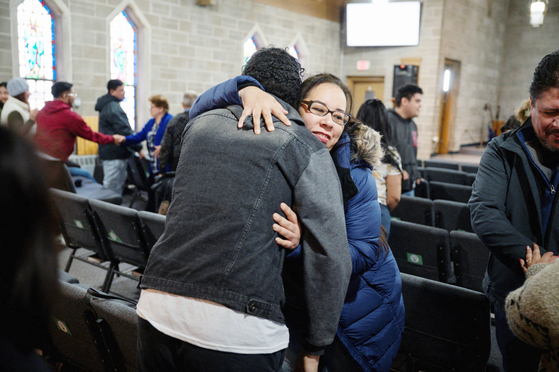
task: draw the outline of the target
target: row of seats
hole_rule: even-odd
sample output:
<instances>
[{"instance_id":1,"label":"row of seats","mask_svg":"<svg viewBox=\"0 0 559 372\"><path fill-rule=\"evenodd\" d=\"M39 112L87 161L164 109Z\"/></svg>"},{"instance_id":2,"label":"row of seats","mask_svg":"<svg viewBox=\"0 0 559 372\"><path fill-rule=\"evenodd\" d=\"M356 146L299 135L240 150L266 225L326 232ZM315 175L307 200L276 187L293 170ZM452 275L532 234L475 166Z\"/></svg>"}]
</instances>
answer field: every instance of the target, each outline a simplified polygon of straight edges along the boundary
<instances>
[{"instance_id":1,"label":"row of seats","mask_svg":"<svg viewBox=\"0 0 559 372\"><path fill-rule=\"evenodd\" d=\"M434 168L440 168L461 171L468 173L477 173L479 166L472 164L463 164L455 162L444 161L430 160L418 160L418 166L421 168L425 168L429 167Z\"/></svg>"},{"instance_id":2,"label":"row of seats","mask_svg":"<svg viewBox=\"0 0 559 372\"><path fill-rule=\"evenodd\" d=\"M145 268L151 249L163 232L165 224L166 217L158 214L136 210L93 199L89 199L83 196L60 190L50 189L51 196L57 208L59 225L66 244L72 251L65 268L68 273L74 258L107 270L102 291L109 293L115 273L137 280ZM135 270L127 272L121 271L119 265L123 263L137 266ZM79 248L84 248L90 252L84 256L76 254Z\"/></svg>"},{"instance_id":3,"label":"row of seats","mask_svg":"<svg viewBox=\"0 0 559 372\"><path fill-rule=\"evenodd\" d=\"M402 274L402 293L406 307L405 331L398 354L393 366L406 366L406 372L437 369L468 372L485 371L491 349L490 308L488 298L480 293L451 285L407 274ZM54 361L61 361L72 366L94 372L112 371L119 372L137 371L137 326L138 318L134 308L122 300L78 285L60 281L60 297L53 309L49 332L52 343L44 352Z\"/></svg>"},{"instance_id":4,"label":"row of seats","mask_svg":"<svg viewBox=\"0 0 559 372\"><path fill-rule=\"evenodd\" d=\"M449 231L440 228L396 220L392 220L389 244L395 257L401 272L446 283L450 283L483 293L482 282L489 257L489 252L485 246L475 234L463 231Z\"/></svg>"},{"instance_id":5,"label":"row of seats","mask_svg":"<svg viewBox=\"0 0 559 372\"><path fill-rule=\"evenodd\" d=\"M391 218L423 225L441 228L449 231L458 230L473 232L471 223L469 206L465 203L440 199L434 200L423 198L402 195L399 204L391 213Z\"/></svg>"}]
</instances>

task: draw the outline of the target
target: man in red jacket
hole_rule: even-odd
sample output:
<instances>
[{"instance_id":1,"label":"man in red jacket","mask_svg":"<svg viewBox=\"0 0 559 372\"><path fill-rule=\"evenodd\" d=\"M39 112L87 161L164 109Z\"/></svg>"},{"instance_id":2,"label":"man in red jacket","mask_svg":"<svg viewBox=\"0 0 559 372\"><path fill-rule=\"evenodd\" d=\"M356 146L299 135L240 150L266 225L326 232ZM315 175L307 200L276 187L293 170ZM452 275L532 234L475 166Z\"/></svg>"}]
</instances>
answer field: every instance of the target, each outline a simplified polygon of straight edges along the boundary
<instances>
[{"instance_id":1,"label":"man in red jacket","mask_svg":"<svg viewBox=\"0 0 559 372\"><path fill-rule=\"evenodd\" d=\"M110 135L94 132L79 115L71 110L76 96L74 92L72 84L65 82L58 82L52 85L51 92L55 100L46 102L44 108L39 111L36 118L37 126L37 132L34 140L39 149L48 155L59 159L66 162L74 150L76 137L80 137L101 144L120 144L125 138L119 134Z\"/></svg>"}]
</instances>

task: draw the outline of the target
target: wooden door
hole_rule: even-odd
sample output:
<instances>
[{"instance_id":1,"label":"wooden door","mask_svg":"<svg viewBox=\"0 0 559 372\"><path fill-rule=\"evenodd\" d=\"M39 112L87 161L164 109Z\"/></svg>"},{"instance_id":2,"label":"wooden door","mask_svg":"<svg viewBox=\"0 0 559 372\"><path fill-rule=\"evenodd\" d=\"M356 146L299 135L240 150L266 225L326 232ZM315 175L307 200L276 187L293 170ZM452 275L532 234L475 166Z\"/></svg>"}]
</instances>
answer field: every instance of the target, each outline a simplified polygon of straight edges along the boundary
<instances>
[{"instance_id":1,"label":"wooden door","mask_svg":"<svg viewBox=\"0 0 559 372\"><path fill-rule=\"evenodd\" d=\"M384 77L348 77L348 85L352 92L353 96L353 101L352 116L356 115L361 105L368 99L377 98L382 101L384 98Z\"/></svg>"},{"instance_id":2,"label":"wooden door","mask_svg":"<svg viewBox=\"0 0 559 372\"><path fill-rule=\"evenodd\" d=\"M456 111L456 104L458 95L460 62L448 59L445 59L445 66L443 72L443 84L441 88L441 106L439 124L439 134L436 152L439 154L447 154L454 144L453 138L455 125Z\"/></svg>"}]
</instances>

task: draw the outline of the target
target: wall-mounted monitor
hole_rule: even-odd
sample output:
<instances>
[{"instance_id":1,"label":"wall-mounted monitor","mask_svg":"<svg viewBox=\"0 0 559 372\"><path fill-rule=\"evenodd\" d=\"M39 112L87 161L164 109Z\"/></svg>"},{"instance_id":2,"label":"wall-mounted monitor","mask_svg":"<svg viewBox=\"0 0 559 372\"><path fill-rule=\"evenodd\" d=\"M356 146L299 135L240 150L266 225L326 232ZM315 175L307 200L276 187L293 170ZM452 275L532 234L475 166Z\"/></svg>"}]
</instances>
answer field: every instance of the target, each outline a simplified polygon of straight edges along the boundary
<instances>
[{"instance_id":1,"label":"wall-mounted monitor","mask_svg":"<svg viewBox=\"0 0 559 372\"><path fill-rule=\"evenodd\" d=\"M420 1L411 1L409 2L391 2L383 4L361 3L351 3L346 5L346 26L347 46L352 47L395 46L411 46L419 44L420 13Z\"/></svg>"}]
</instances>

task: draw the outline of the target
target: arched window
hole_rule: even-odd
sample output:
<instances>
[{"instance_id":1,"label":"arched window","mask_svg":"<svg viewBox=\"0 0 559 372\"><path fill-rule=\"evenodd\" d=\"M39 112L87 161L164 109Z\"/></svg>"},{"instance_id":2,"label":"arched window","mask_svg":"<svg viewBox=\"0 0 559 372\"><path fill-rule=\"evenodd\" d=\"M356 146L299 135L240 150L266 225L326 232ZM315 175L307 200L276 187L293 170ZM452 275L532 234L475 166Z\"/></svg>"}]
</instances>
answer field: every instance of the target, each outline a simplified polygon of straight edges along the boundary
<instances>
[{"instance_id":1,"label":"arched window","mask_svg":"<svg viewBox=\"0 0 559 372\"><path fill-rule=\"evenodd\" d=\"M54 23L50 10L43 1L35 0L25 0L17 7L18 55L19 75L27 80L30 88L31 95L29 101L31 108L36 108L40 109L44 106L44 102L48 100L52 100L51 89L53 82L56 78L55 42Z\"/></svg>"},{"instance_id":2,"label":"arched window","mask_svg":"<svg viewBox=\"0 0 559 372\"><path fill-rule=\"evenodd\" d=\"M122 11L114 17L110 24L110 73L111 79L118 79L123 81L125 89L125 98L121 103L122 108L127 115L132 129L136 130L136 72L137 62L136 55L137 45L136 28L126 13Z\"/></svg>"},{"instance_id":3,"label":"arched window","mask_svg":"<svg viewBox=\"0 0 559 372\"><path fill-rule=\"evenodd\" d=\"M306 63L309 55L309 52L305 42L301 34L299 32L292 41L289 48L289 53L298 60L302 67L305 68Z\"/></svg>"},{"instance_id":4,"label":"arched window","mask_svg":"<svg viewBox=\"0 0 559 372\"><path fill-rule=\"evenodd\" d=\"M245 37L243 44L243 67L255 52L268 44L263 34L263 33L258 24L257 23Z\"/></svg>"}]
</instances>

